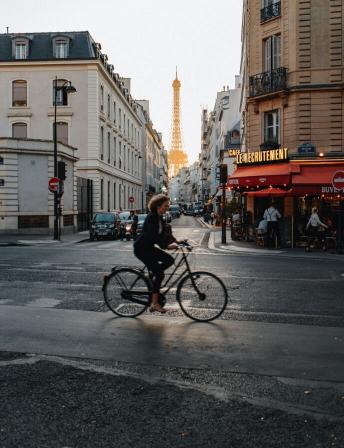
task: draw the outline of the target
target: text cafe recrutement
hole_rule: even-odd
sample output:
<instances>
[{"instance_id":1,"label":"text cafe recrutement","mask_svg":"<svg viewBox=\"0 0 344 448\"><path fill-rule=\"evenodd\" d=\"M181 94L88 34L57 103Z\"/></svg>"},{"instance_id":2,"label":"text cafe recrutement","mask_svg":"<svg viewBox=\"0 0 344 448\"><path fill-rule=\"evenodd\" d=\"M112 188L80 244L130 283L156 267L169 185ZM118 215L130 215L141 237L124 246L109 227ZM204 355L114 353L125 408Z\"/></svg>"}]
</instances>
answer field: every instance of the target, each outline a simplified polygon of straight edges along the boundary
<instances>
[{"instance_id":1,"label":"text cafe recrutement","mask_svg":"<svg viewBox=\"0 0 344 448\"><path fill-rule=\"evenodd\" d=\"M276 149L263 151L251 152L237 154L236 161L237 165L246 164L260 163L267 162L272 162L286 160L288 159L288 148L283 148L281 149Z\"/></svg>"}]
</instances>

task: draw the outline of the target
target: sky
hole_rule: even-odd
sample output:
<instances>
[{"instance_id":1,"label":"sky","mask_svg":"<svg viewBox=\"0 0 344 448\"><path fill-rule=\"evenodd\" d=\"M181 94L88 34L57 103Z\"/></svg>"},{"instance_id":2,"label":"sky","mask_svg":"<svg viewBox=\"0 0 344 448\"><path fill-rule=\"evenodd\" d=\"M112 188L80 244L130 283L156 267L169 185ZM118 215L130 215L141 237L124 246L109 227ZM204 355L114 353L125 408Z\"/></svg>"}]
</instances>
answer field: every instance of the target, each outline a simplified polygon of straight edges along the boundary
<instances>
[{"instance_id":1,"label":"sky","mask_svg":"<svg viewBox=\"0 0 344 448\"><path fill-rule=\"evenodd\" d=\"M166 149L169 149L173 94L172 83L178 65L178 76L182 83L181 92L182 126L184 149L188 154L190 163L196 160L200 150L201 128L201 112L203 107L213 108L217 92L222 90L224 85L234 87L234 77L240 70L242 0L91 0L31 0L1 0L0 33L5 33L7 25L10 32L89 31L95 41L101 43L102 51L108 55L109 61L120 75L132 79L132 96L136 99L148 99L150 103L150 116L156 130L163 133L163 141Z\"/></svg>"}]
</instances>

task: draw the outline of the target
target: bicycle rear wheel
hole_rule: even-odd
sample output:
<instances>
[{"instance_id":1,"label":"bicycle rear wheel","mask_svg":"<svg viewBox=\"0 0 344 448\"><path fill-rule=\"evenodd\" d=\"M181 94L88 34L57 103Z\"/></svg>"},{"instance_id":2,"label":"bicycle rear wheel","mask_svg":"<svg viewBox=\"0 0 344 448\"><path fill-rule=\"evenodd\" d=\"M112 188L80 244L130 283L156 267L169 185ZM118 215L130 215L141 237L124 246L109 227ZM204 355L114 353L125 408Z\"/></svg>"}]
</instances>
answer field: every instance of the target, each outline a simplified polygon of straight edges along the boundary
<instances>
[{"instance_id":1,"label":"bicycle rear wheel","mask_svg":"<svg viewBox=\"0 0 344 448\"><path fill-rule=\"evenodd\" d=\"M124 267L113 271L105 281L103 290L104 294L104 299L106 304L112 312L121 317L136 317L143 313L148 308L151 292L151 286L148 279L140 272L138 270Z\"/></svg>"},{"instance_id":2,"label":"bicycle rear wheel","mask_svg":"<svg viewBox=\"0 0 344 448\"><path fill-rule=\"evenodd\" d=\"M228 293L226 288L222 281L214 274L207 272L202 272L193 272L182 279L178 286L176 295L178 303L185 315L194 320L197 321L209 322L217 318L222 314L226 307L228 302Z\"/></svg>"}]
</instances>

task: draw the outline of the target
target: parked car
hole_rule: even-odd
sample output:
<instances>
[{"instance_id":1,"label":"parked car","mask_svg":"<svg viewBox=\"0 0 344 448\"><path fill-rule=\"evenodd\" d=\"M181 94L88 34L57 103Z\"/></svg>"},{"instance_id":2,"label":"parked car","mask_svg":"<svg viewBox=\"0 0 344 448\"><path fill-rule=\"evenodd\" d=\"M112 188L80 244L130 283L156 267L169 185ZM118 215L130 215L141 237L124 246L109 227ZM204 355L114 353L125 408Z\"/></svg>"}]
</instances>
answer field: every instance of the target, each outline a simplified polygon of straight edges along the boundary
<instances>
[{"instance_id":1,"label":"parked car","mask_svg":"<svg viewBox=\"0 0 344 448\"><path fill-rule=\"evenodd\" d=\"M169 208L169 212L171 213L171 217L174 218L179 218L181 214L179 205L177 204L171 204Z\"/></svg>"},{"instance_id":2,"label":"parked car","mask_svg":"<svg viewBox=\"0 0 344 448\"><path fill-rule=\"evenodd\" d=\"M114 239L119 238L120 228L120 219L118 213L108 212L103 212L101 213L96 213L91 223L90 228L90 239L93 240L97 238L101 238L110 237Z\"/></svg>"},{"instance_id":3,"label":"parked car","mask_svg":"<svg viewBox=\"0 0 344 448\"><path fill-rule=\"evenodd\" d=\"M147 214L139 214L138 217L137 232L136 232L138 236L142 231L144 222L147 216Z\"/></svg>"}]
</instances>

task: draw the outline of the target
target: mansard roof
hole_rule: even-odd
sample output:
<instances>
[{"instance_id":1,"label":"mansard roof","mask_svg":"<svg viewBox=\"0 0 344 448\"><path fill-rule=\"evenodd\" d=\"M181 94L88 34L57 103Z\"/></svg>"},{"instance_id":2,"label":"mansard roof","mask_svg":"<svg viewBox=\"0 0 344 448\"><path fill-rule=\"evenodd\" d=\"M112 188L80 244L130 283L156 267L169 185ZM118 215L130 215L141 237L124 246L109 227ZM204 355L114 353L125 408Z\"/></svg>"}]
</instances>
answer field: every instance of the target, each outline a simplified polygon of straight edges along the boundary
<instances>
[{"instance_id":1,"label":"mansard roof","mask_svg":"<svg viewBox=\"0 0 344 448\"><path fill-rule=\"evenodd\" d=\"M69 50L68 59L80 60L81 59L90 59L97 58L95 46L95 43L88 31L72 32L67 32L52 32L30 33L12 33L0 34L0 61L13 61L14 59L12 52L12 43L13 39L26 38L29 42L29 49L28 56L25 60L31 61L48 60L56 60L53 53L53 38L60 37L68 38L70 43Z\"/></svg>"}]
</instances>

